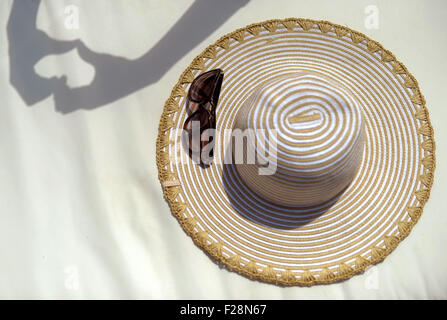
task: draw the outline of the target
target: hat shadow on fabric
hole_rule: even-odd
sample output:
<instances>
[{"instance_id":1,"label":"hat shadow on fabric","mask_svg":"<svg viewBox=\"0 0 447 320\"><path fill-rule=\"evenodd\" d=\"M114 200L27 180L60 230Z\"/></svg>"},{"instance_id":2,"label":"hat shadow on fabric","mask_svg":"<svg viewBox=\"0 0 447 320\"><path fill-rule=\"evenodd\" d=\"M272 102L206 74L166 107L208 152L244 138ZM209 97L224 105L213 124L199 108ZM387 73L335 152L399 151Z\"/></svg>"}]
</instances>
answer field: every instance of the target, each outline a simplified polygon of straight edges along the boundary
<instances>
[{"instance_id":1,"label":"hat shadow on fabric","mask_svg":"<svg viewBox=\"0 0 447 320\"><path fill-rule=\"evenodd\" d=\"M251 190L248 187L240 178L237 171L236 166L233 164L222 164L222 181L225 192L228 196L228 200L236 212L244 219L264 227L275 229L290 230L296 229L305 226L318 218L333 207L349 186L344 189L337 195L328 201L317 206L307 207L294 207L282 206L263 199Z\"/></svg>"}]
</instances>

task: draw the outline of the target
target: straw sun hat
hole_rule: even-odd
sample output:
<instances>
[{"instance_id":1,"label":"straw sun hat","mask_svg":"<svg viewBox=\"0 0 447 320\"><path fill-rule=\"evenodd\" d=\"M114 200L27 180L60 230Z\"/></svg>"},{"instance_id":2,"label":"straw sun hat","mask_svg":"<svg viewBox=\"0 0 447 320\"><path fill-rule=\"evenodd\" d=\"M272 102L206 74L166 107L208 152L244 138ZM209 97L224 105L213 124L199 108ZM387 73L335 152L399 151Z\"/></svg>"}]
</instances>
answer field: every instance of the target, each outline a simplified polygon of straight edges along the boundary
<instances>
[{"instance_id":1,"label":"straw sun hat","mask_svg":"<svg viewBox=\"0 0 447 320\"><path fill-rule=\"evenodd\" d=\"M435 164L433 131L423 97L415 79L391 52L359 32L329 22L304 19L284 19L253 24L224 36L197 56L181 76L167 101L161 118L157 143L157 163L163 191L173 213L195 244L224 266L250 278L282 285L309 285L333 282L348 278L383 260L408 234L421 215L423 207L429 196ZM208 167L195 162L182 145L179 134L188 116L186 98L192 81L201 74L212 69L222 69L224 77L216 110L216 131L213 162ZM228 134L238 130L252 132L245 137L246 149L234 152ZM267 167L259 160L247 163L249 145L253 146L254 154L275 165L269 174L260 172ZM225 156L230 153L232 159L242 154L243 162L227 162Z\"/></svg>"}]
</instances>

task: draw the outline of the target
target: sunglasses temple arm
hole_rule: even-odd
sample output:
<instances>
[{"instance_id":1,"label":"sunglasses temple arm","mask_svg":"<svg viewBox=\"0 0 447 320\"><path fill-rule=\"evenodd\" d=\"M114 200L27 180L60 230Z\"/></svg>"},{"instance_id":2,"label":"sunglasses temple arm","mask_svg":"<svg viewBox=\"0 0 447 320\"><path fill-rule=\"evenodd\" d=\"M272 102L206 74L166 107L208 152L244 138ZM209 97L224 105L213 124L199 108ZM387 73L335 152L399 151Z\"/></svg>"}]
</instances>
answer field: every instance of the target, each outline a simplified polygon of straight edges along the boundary
<instances>
[{"instance_id":1,"label":"sunglasses temple arm","mask_svg":"<svg viewBox=\"0 0 447 320\"><path fill-rule=\"evenodd\" d=\"M213 107L213 114L215 117L215 111L217 103L217 101L215 104L214 97L216 93L216 89L218 88L218 95L220 95L220 91L223 79L223 72L219 73L215 84L212 92L211 99L211 104ZM217 98L216 100L218 100L218 96Z\"/></svg>"}]
</instances>

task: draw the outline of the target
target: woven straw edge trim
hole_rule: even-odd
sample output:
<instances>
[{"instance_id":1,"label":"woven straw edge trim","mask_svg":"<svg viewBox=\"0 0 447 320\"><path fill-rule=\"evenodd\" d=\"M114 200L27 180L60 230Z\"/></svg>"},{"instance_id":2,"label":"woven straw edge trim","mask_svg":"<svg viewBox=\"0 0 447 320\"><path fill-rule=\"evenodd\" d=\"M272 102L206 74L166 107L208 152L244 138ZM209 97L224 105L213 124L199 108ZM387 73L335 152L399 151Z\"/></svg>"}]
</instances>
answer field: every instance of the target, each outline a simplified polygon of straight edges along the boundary
<instances>
[{"instance_id":1,"label":"woven straw edge trim","mask_svg":"<svg viewBox=\"0 0 447 320\"><path fill-rule=\"evenodd\" d=\"M365 35L350 28L322 20L294 18L274 19L252 24L234 31L223 36L197 56L179 78L164 106L159 126L156 149L156 156L158 171L158 176L162 186L164 196L170 206L171 210L184 230L192 239L194 243L217 262L230 270L252 279L283 286L311 286L317 284L328 284L348 279L354 275L364 272L367 267L383 261L398 245L402 240L406 238L422 214L423 208L430 195L436 163L434 133L425 104L425 100L420 91L417 81L402 63L395 58L394 54L384 48L381 44ZM350 33L353 44L358 44L366 40L367 50L371 53L382 51L382 62L393 62L400 67L395 73L406 75L403 86L411 89L417 102L413 102L416 108L424 114L423 119L416 117L421 122L421 126L418 130L420 134L426 137L424 142L429 142L424 150L430 152L432 159L427 166L421 162L425 168L424 175L430 178L424 181L425 188L414 192L413 196L419 201L419 207L414 207L417 213L412 215L409 222L401 221L397 223L399 233L395 236L385 237L386 248L380 248L375 246L371 248L371 259L366 259L360 256L353 267L349 266L342 262L338 265L337 275L325 268L319 273L304 271L299 278L287 268L279 277L266 267L261 273L255 263L251 262L243 266L240 263L240 257L236 255L227 259L221 252L221 244L209 240L206 231L195 232L194 228L195 222L193 218L184 218L182 214L188 205L175 200L182 191L180 186L176 193L170 186L163 186L163 182L172 181L176 177L174 172L169 172L166 167L169 163L169 153L163 149L172 142L166 140L166 133L174 126L170 115L180 110L174 98L187 95L183 86L193 81L192 70L202 70L201 61L215 58L215 48L219 46L226 50L230 37L241 42L247 32L255 35L264 29L271 32L275 32L279 23L292 30L298 25L307 31L317 25L322 33L334 31L339 38ZM411 80L407 85L407 79ZM317 273L321 275L316 278Z\"/></svg>"}]
</instances>

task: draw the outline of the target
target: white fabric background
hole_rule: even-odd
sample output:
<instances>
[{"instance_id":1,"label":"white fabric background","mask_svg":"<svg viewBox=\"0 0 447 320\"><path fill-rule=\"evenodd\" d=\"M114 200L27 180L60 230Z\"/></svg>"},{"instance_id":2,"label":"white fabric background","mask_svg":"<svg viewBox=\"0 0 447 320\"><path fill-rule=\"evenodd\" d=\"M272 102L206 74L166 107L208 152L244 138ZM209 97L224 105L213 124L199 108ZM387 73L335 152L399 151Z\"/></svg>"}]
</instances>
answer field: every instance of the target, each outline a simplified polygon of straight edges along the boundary
<instances>
[{"instance_id":1,"label":"white fabric background","mask_svg":"<svg viewBox=\"0 0 447 320\"><path fill-rule=\"evenodd\" d=\"M445 250L447 220L444 201L447 184L446 148L447 130L443 122L447 117L445 102L447 36L443 22L447 6L446 1L323 1L249 0L199 43L169 66L157 81L109 103L85 110L73 100L71 113L56 105L52 95L28 106L10 82L10 47L6 31L13 0L0 3L0 236L0 298L93 298L170 299L187 298L208 299L257 298L280 299L358 299L447 298L447 262ZM405 64L417 79L425 96L435 131L437 166L432 194L421 219L406 240L382 263L365 274L337 284L307 288L282 288L249 280L220 268L195 246L182 230L163 199L155 161L155 143L162 107L179 76L193 58L218 37L253 22L293 16L323 19L351 27L379 41ZM100 1L52 1L40 3L35 26L56 40L80 40L92 51L136 60L153 47L193 4L194 0ZM89 85L95 74L95 68L81 59L75 49L58 56L48 55L34 65L36 72L43 77L67 75L70 87ZM376 5L379 10L379 30L367 30L364 25L366 5ZM66 29L66 8L70 3L79 7L79 29ZM108 94L107 86L113 79L105 80L96 94ZM222 10L213 11L208 8L206 14L218 20ZM151 65L143 67L150 75ZM227 5L235 7L233 0Z\"/></svg>"}]
</instances>

